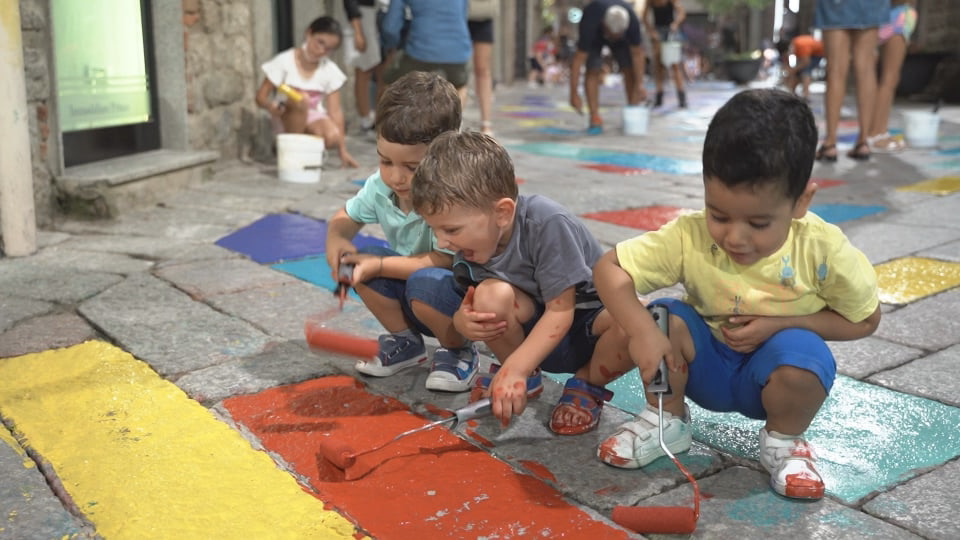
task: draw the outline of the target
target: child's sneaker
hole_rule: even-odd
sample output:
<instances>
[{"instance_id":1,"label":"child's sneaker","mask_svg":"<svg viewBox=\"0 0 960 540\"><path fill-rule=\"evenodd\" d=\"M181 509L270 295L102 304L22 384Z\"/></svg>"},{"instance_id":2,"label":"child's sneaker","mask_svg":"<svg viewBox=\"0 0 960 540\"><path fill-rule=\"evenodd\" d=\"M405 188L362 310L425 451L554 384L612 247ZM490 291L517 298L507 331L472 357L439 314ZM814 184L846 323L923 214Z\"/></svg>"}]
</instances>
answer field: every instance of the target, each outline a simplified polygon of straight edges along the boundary
<instances>
[{"instance_id":1,"label":"child's sneaker","mask_svg":"<svg viewBox=\"0 0 960 540\"><path fill-rule=\"evenodd\" d=\"M659 418L657 409L650 404L634 419L620 426L616 432L601 443L598 448L597 455L600 460L610 465L621 468L634 469L645 466L666 453L660 448L658 428ZM664 441L668 449L675 454L688 451L692 443L692 435L689 426L689 409L685 406L685 413L682 419L666 411L663 412L664 422Z\"/></svg>"},{"instance_id":2,"label":"child's sneaker","mask_svg":"<svg viewBox=\"0 0 960 540\"><path fill-rule=\"evenodd\" d=\"M441 347L437 348L433 356L433 364L425 385L428 390L455 392L463 392L469 390L478 371L479 358L475 345L471 343L469 346L456 349L450 349Z\"/></svg>"},{"instance_id":3,"label":"child's sneaker","mask_svg":"<svg viewBox=\"0 0 960 540\"><path fill-rule=\"evenodd\" d=\"M812 446L800 436L787 436L774 431L768 432L762 427L759 432L760 448L760 462L770 474L770 484L775 492L786 497L801 499L818 500L824 496L824 482L815 467L816 455Z\"/></svg>"},{"instance_id":4,"label":"child's sneaker","mask_svg":"<svg viewBox=\"0 0 960 540\"><path fill-rule=\"evenodd\" d=\"M356 370L365 374L378 377L384 377L392 375L401 370L418 365L427 359L426 350L422 339L419 335L411 337L393 334L385 334L378 337L379 349L377 357L370 360L360 360L355 365Z\"/></svg>"},{"instance_id":5,"label":"child's sneaker","mask_svg":"<svg viewBox=\"0 0 960 540\"><path fill-rule=\"evenodd\" d=\"M471 392L470 402L479 401L488 389L493 377L501 367L500 364L492 363L488 373L477 378L476 384ZM526 384L527 390L527 398L531 399L535 398L541 394L544 388L542 382L542 372L538 367L528 376Z\"/></svg>"}]
</instances>

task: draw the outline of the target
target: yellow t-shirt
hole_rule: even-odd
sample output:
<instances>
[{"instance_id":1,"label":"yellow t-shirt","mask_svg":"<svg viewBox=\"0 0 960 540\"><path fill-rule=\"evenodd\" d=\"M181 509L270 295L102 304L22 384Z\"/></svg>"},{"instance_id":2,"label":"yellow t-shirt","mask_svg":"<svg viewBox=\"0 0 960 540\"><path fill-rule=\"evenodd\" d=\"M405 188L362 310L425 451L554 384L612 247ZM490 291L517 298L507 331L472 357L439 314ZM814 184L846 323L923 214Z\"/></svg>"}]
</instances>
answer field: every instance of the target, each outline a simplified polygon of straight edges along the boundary
<instances>
[{"instance_id":1,"label":"yellow t-shirt","mask_svg":"<svg viewBox=\"0 0 960 540\"><path fill-rule=\"evenodd\" d=\"M876 272L866 256L852 245L839 228L808 211L803 218L793 220L787 239L777 252L749 266L742 266L734 262L715 244L708 231L704 211L678 217L657 231L652 231L617 244L616 251L621 266L631 277L640 295L680 283L686 290L685 300L706 320L717 339L722 339L719 326L734 314L766 316L799 316L813 314L827 307L853 322L860 322L873 313L878 305Z\"/></svg>"}]
</instances>

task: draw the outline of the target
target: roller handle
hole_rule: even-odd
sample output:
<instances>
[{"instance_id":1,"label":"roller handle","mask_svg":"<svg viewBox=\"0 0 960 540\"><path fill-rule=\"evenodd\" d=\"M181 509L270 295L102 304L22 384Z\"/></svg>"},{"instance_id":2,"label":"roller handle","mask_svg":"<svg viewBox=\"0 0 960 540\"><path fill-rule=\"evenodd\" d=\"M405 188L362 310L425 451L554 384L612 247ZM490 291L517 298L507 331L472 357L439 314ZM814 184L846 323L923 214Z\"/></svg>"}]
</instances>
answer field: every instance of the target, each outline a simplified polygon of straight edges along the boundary
<instances>
[{"instance_id":1,"label":"roller handle","mask_svg":"<svg viewBox=\"0 0 960 540\"><path fill-rule=\"evenodd\" d=\"M457 418L456 425L458 425L464 422L481 417L487 416L492 414L492 407L490 398L485 398L470 404L453 412Z\"/></svg>"},{"instance_id":2,"label":"roller handle","mask_svg":"<svg viewBox=\"0 0 960 540\"><path fill-rule=\"evenodd\" d=\"M651 393L657 393L668 397L672 392L669 383L668 369L666 363L665 358L661 358L658 369L651 382L647 385L646 390ZM648 309L660 329L665 335L669 335L668 318L669 320L669 312L665 305L658 304L648 306Z\"/></svg>"}]
</instances>

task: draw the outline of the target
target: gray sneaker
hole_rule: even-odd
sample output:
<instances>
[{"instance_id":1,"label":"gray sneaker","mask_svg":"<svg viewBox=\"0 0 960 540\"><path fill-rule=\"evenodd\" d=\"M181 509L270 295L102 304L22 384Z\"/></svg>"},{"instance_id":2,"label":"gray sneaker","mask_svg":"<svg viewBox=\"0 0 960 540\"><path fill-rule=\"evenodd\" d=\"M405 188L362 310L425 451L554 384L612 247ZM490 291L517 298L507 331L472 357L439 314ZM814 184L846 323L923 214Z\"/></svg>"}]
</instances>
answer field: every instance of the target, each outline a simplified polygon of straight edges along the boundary
<instances>
[{"instance_id":1,"label":"gray sneaker","mask_svg":"<svg viewBox=\"0 0 960 540\"><path fill-rule=\"evenodd\" d=\"M377 356L370 360L359 360L355 365L355 369L361 373L377 377L384 377L392 375L401 370L423 363L427 359L426 350L422 338L418 336L412 337L400 336L393 334L386 334L378 336L379 351Z\"/></svg>"},{"instance_id":2,"label":"gray sneaker","mask_svg":"<svg viewBox=\"0 0 960 540\"><path fill-rule=\"evenodd\" d=\"M437 348L433 356L433 364L425 385L428 390L452 392L462 392L470 390L478 371L479 358L475 345L471 343L469 346L457 349Z\"/></svg>"}]
</instances>

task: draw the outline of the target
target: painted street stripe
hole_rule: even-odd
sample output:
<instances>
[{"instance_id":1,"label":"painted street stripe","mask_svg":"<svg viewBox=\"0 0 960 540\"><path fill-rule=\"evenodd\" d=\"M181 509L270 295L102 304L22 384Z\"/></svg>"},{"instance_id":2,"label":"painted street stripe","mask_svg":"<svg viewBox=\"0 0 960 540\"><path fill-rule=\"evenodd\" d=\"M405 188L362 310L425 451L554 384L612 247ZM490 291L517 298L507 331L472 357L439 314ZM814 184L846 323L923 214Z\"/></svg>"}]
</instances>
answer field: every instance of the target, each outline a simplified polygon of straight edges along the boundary
<instances>
[{"instance_id":1,"label":"painted street stripe","mask_svg":"<svg viewBox=\"0 0 960 540\"><path fill-rule=\"evenodd\" d=\"M92 341L73 347L0 360L0 413L12 426L19 440L49 463L78 510L95 526L98 534L106 538L355 538L355 526L303 489L291 475L279 469L265 452L255 450L239 433L131 355L107 343Z\"/></svg>"}]
</instances>

